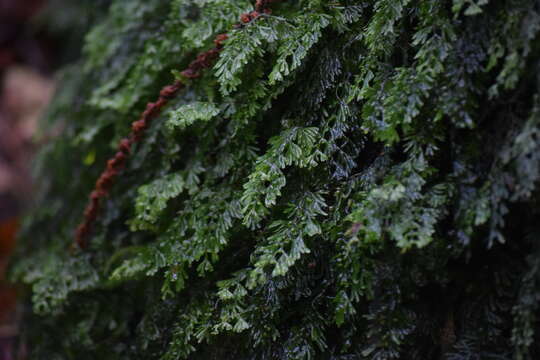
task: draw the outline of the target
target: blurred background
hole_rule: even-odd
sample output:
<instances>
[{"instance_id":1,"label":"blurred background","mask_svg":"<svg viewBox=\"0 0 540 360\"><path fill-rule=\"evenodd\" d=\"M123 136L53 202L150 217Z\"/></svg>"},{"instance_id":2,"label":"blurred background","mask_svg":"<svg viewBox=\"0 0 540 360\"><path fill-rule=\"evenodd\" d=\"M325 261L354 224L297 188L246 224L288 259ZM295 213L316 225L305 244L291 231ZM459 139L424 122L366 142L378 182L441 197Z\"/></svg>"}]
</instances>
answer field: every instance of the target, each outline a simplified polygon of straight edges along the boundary
<instances>
[{"instance_id":1,"label":"blurred background","mask_svg":"<svg viewBox=\"0 0 540 360\"><path fill-rule=\"evenodd\" d=\"M54 138L54 131L43 131L37 136L38 121L54 93L56 84L55 74L63 65L75 62L80 56L85 33L93 22L99 17L98 9L103 9L108 1L94 0L0 0L0 360L7 360L24 358L24 341L18 337L18 321L17 290L6 281L5 274L7 263L16 243L16 235L21 216L32 197L32 182L30 173L32 158L40 145Z\"/></svg>"}]
</instances>

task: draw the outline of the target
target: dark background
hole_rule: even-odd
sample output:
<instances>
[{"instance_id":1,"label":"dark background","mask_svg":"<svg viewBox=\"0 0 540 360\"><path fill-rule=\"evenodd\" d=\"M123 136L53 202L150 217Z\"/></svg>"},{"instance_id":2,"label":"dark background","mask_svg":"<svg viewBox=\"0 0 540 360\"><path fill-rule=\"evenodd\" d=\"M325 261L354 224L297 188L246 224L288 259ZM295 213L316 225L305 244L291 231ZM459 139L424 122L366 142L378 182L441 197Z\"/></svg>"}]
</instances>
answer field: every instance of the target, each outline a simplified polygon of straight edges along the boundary
<instances>
[{"instance_id":1,"label":"dark background","mask_svg":"<svg viewBox=\"0 0 540 360\"><path fill-rule=\"evenodd\" d=\"M24 358L24 344L17 338L18 330L18 314L16 296L16 290L5 280L5 269L10 255L14 248L21 215L32 198L32 185L30 170L33 155L38 147L48 140L43 138L36 140L35 135L38 120L53 94L55 86L55 71L66 64L76 61L80 54L84 40L84 34L96 16L96 3L106 3L105 1L65 0L0 0L0 360L13 360L16 347Z\"/></svg>"}]
</instances>

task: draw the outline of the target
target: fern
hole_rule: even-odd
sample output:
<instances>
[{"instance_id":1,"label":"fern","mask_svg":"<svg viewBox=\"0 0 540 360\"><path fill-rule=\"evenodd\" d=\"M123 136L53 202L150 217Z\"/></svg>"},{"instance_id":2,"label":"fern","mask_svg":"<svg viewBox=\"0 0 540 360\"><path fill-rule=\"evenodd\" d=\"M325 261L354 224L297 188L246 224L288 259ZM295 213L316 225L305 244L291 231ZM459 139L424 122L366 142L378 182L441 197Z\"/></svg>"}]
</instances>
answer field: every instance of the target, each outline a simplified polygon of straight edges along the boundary
<instances>
[{"instance_id":1,"label":"fern","mask_svg":"<svg viewBox=\"0 0 540 360\"><path fill-rule=\"evenodd\" d=\"M81 59L63 71L59 90L42 123L42 133L59 126L63 133L44 146L35 160L36 196L22 227L18 252L10 268L11 278L25 288L27 306L22 328L29 343L29 358L132 359L442 359L538 359L540 352L538 316L538 216L540 155L538 62L540 18L537 1L446 0L293 1L173 0L166 1L114 0L86 37ZM145 136L131 146L122 174L102 201L86 251L67 250L89 194L118 141L127 136L130 125L164 85L180 79L186 86L148 126ZM228 32L212 70L192 80L178 71L213 46L212 38ZM273 11L252 13L263 4ZM231 30L241 14L243 21Z\"/></svg>"}]
</instances>

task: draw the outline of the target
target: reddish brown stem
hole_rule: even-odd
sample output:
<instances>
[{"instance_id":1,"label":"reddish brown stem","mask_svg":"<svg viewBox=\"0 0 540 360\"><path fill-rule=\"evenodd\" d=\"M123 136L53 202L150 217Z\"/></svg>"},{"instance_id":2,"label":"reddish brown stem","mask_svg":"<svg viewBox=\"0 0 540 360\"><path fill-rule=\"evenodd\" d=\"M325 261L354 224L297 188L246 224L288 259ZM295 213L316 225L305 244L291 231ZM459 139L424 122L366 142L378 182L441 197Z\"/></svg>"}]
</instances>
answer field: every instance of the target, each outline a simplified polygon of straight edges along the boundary
<instances>
[{"instance_id":1,"label":"reddish brown stem","mask_svg":"<svg viewBox=\"0 0 540 360\"><path fill-rule=\"evenodd\" d=\"M89 197L89 202L84 212L84 220L76 229L73 247L86 248L88 244L87 239L98 216L102 202L108 195L117 178L123 169L131 153L131 149L133 144L142 140L145 132L152 120L160 114L164 106L186 85L178 79L173 84L162 87L157 101L153 103L148 103L140 118L131 124L131 134L119 141L118 151L112 158L108 160L106 168L97 180L95 187ZM210 68L218 57L228 36L227 34L220 34L214 39L215 47L198 55L181 74L184 78L193 79L200 78L202 70ZM240 22L233 27L239 28L261 16L262 13L270 14L269 4L280 0L256 0L255 10L240 16Z\"/></svg>"}]
</instances>

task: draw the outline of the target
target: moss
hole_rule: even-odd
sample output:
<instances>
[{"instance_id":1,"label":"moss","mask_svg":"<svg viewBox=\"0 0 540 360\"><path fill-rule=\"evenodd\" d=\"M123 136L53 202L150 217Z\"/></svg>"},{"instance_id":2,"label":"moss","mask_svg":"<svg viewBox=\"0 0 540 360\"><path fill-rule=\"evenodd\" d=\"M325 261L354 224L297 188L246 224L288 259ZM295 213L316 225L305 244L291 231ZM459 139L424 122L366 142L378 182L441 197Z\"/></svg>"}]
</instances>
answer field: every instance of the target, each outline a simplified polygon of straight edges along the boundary
<instances>
[{"instance_id":1,"label":"moss","mask_svg":"<svg viewBox=\"0 0 540 360\"><path fill-rule=\"evenodd\" d=\"M236 0L186 1L115 0L103 20L87 35L83 59L65 71L63 85L43 122L44 128L63 127L63 134L43 148L34 168L39 187L35 207L27 216L11 277L32 288L26 323L33 358L174 359L248 358L253 359L525 359L538 357L539 254L536 247L540 155L538 77L540 15L536 3L528 1L402 1L384 0L327 2L316 0L288 1L273 5L273 12L232 31L219 60L202 78L192 81L150 126L103 206L87 250L72 254L68 251L89 194L105 162L147 102L200 52L211 47L213 35L228 31L242 12L253 10L249 2Z\"/></svg>"}]
</instances>

